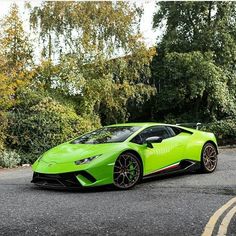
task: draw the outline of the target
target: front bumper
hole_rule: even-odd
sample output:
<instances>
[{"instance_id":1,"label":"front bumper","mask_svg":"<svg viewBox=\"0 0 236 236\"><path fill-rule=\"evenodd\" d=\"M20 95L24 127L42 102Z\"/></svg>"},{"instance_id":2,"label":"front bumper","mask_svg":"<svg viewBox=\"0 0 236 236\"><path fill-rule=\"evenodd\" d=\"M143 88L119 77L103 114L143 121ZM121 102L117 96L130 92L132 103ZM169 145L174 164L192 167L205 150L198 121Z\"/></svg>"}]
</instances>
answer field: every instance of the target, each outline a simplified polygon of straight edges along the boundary
<instances>
[{"instance_id":1,"label":"front bumper","mask_svg":"<svg viewBox=\"0 0 236 236\"><path fill-rule=\"evenodd\" d=\"M76 171L78 172L73 172L58 174L44 174L42 173L34 172L33 177L31 182L40 187L46 188L61 189L79 189L83 187L83 186L78 179L78 176L82 177L87 180L87 182L92 184L96 182L96 179L86 171Z\"/></svg>"},{"instance_id":2,"label":"front bumper","mask_svg":"<svg viewBox=\"0 0 236 236\"><path fill-rule=\"evenodd\" d=\"M110 184L114 183L113 182L113 172L114 164L110 162L94 163L96 162L86 165L77 166L69 163L62 164L52 163L47 163L43 161L36 161L32 167L33 171L34 171L33 178L31 182L38 186L46 188L71 189L86 187L92 187Z\"/></svg>"}]
</instances>

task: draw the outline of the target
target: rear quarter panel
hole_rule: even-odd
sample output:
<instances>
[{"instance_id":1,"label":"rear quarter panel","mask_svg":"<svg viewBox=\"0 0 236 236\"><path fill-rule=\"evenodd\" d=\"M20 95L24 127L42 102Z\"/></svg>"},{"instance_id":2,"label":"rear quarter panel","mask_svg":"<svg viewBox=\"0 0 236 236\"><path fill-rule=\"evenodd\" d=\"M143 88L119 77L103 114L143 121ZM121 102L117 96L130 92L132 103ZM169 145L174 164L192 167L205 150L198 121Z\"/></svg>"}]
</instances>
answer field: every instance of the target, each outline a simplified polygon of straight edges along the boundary
<instances>
[{"instance_id":1,"label":"rear quarter panel","mask_svg":"<svg viewBox=\"0 0 236 236\"><path fill-rule=\"evenodd\" d=\"M214 143L217 148L217 142L214 134L212 133L205 132L195 130L197 131L194 131L190 139L188 143L187 141L185 152L186 159L189 159L197 161L201 161L201 155L202 149L205 143L210 142Z\"/></svg>"}]
</instances>

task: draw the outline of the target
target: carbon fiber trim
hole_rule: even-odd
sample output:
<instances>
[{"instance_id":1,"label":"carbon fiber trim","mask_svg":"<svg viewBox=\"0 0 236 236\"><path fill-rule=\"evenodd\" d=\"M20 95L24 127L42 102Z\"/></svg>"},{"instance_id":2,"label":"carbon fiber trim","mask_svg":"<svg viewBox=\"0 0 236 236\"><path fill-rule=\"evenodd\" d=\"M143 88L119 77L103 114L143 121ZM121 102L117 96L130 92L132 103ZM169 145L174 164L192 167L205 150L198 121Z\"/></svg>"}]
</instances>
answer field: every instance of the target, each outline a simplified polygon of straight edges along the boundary
<instances>
[{"instance_id":1,"label":"carbon fiber trim","mask_svg":"<svg viewBox=\"0 0 236 236\"><path fill-rule=\"evenodd\" d=\"M187 160L184 160L180 161L178 165L176 165L172 168L169 168L174 165L171 165L166 167L144 176L143 175L143 179L148 178L154 177L157 176L161 176L165 175L181 173L190 171L194 171L200 169L201 163L197 161L194 161L186 159Z\"/></svg>"},{"instance_id":2,"label":"carbon fiber trim","mask_svg":"<svg viewBox=\"0 0 236 236\"><path fill-rule=\"evenodd\" d=\"M31 182L40 187L48 188L61 189L70 189L81 188L83 187L80 183L76 177L76 176L80 174L86 178L91 182L95 182L96 180L94 177L85 171L77 171L79 172L74 172L58 174L46 174L34 172L33 177Z\"/></svg>"}]
</instances>

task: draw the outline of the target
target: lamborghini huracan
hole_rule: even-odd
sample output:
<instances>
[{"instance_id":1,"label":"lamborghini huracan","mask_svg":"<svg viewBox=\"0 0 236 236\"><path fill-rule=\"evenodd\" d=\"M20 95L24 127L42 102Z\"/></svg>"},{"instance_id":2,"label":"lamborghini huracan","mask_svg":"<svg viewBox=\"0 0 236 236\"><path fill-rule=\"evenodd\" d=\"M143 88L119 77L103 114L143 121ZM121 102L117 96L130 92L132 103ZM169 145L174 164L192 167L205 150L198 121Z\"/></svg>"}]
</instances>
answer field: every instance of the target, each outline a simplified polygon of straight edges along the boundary
<instances>
[{"instance_id":1,"label":"lamborghini huracan","mask_svg":"<svg viewBox=\"0 0 236 236\"><path fill-rule=\"evenodd\" d=\"M119 189L130 189L143 179L159 175L190 171L199 171L207 173L213 172L216 168L218 151L216 139L213 133L205 132L176 125L163 124L157 123L128 123L107 126L88 133L55 147L49 150L40 156L32 166L34 172L32 182L38 186L49 188L57 188L74 189L84 187L92 187L111 184Z\"/></svg>"}]
</instances>

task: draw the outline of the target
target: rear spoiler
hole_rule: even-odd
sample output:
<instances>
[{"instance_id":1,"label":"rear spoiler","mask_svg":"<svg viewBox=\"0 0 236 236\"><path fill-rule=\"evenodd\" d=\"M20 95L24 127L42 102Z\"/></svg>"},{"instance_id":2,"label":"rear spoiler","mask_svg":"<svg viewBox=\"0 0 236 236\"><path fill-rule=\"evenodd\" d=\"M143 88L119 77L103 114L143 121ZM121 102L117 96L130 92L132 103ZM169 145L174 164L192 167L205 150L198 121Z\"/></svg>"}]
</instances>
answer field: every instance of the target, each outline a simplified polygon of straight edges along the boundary
<instances>
[{"instance_id":1,"label":"rear spoiler","mask_svg":"<svg viewBox=\"0 0 236 236\"><path fill-rule=\"evenodd\" d=\"M179 123L175 124L178 126L182 126L187 128L191 128L199 130L202 125L202 123L198 123L200 122L196 123Z\"/></svg>"}]
</instances>

